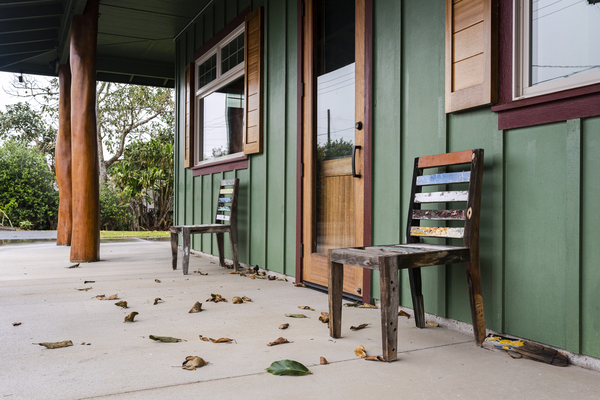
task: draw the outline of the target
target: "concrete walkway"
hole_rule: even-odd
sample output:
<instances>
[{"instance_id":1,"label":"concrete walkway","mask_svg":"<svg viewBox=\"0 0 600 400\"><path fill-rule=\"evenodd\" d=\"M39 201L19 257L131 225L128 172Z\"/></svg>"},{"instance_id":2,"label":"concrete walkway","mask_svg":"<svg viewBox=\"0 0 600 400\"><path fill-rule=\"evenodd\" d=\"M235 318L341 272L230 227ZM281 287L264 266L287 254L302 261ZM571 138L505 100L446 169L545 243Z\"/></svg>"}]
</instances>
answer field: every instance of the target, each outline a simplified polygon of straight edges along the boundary
<instances>
[{"instance_id":1,"label":"concrete walkway","mask_svg":"<svg viewBox=\"0 0 600 400\"><path fill-rule=\"evenodd\" d=\"M138 241L101 244L101 262L86 264L70 269L69 248L48 244L0 245L0 399L300 399L313 398L336 399L430 399L451 398L474 399L596 399L600 397L600 373L573 366L560 368L478 348L470 335L441 328L415 329L413 319L399 318L399 359L392 363L366 361L356 357L352 351L362 343L370 356L381 354L379 310L344 308L343 338L334 340L329 337L327 326L318 320L321 311L327 311L327 296L312 290L294 287L291 282L255 280L230 274L210 260L192 256L190 271L201 270L205 276L195 273L185 276L171 269L169 242ZM283 359L297 360L307 366L313 374L299 377L274 376L264 371L271 363ZM210 362L194 372L181 369L181 364L188 355L197 355ZM74 346L50 350L32 343L72 340ZM115 301L102 301L95 298L98 294L116 295L130 306L126 310L114 305ZM187 340L179 343L162 343L149 340L149 335L170 336ZM217 344L198 340L200 335L212 338L229 337L236 342ZM269 347L265 345L281 336L294 343ZM237 305L230 302L233 296L249 296L252 302ZM212 292L220 294L229 302L206 302ZM124 323L123 318L133 310L139 313L134 323ZM203 303L202 313L187 313L197 300ZM311 318L299 319L285 317L285 313L302 313ZM366 329L351 332L349 326L370 323ZM321 355L331 364L318 365ZM288 322L288 330L279 330L278 325ZM317 311L299 310L305 304ZM165 301L154 306L157 296ZM74 290L92 286L89 291Z\"/></svg>"}]
</instances>

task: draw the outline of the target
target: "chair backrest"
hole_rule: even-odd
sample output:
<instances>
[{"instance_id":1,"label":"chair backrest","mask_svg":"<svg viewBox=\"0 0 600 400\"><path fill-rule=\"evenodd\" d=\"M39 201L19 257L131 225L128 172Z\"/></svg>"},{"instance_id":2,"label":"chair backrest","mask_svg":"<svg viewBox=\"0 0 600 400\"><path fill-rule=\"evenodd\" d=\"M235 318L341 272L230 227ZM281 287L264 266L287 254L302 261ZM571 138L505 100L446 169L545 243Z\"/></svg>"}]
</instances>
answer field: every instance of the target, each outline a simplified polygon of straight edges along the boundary
<instances>
[{"instance_id":1,"label":"chair backrest","mask_svg":"<svg viewBox=\"0 0 600 400\"><path fill-rule=\"evenodd\" d=\"M478 247L482 180L483 170L483 148L458 152L415 158L411 198L408 214L406 235L408 243L415 243L420 241L422 237L455 238L462 239L464 246L469 248ZM420 225L423 220L449 221L464 221L461 227L425 227ZM462 171L454 172L440 172L438 168L457 165L465 167ZM422 204L444 203L443 209L435 210L421 208ZM434 191L422 192L424 186L438 186ZM449 209L448 203L459 206L454 209ZM464 184L468 184L468 189L464 190Z\"/></svg>"},{"instance_id":2,"label":"chair backrest","mask_svg":"<svg viewBox=\"0 0 600 400\"><path fill-rule=\"evenodd\" d=\"M237 210L238 196L239 178L222 180L221 180L219 189L217 207L215 219L215 224L226 224L235 227L237 222Z\"/></svg>"}]
</instances>

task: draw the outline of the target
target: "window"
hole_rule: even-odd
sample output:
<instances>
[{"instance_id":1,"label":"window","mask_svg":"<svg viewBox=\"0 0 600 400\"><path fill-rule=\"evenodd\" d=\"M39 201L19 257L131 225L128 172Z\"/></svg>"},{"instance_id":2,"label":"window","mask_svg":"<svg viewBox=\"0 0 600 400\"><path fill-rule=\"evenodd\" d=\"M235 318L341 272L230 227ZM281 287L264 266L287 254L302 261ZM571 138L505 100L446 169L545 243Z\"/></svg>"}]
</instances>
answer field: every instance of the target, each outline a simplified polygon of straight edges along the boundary
<instances>
[{"instance_id":1,"label":"window","mask_svg":"<svg viewBox=\"0 0 600 400\"><path fill-rule=\"evenodd\" d=\"M514 33L513 100L536 96L588 85L600 82L600 45L598 41L600 37L600 0L516 0L514 16Z\"/></svg>"},{"instance_id":2,"label":"window","mask_svg":"<svg viewBox=\"0 0 600 400\"><path fill-rule=\"evenodd\" d=\"M245 90L244 71L244 23L234 30L198 59L195 64L196 76L196 135L195 161L196 165L209 163L242 156L244 139Z\"/></svg>"}]
</instances>

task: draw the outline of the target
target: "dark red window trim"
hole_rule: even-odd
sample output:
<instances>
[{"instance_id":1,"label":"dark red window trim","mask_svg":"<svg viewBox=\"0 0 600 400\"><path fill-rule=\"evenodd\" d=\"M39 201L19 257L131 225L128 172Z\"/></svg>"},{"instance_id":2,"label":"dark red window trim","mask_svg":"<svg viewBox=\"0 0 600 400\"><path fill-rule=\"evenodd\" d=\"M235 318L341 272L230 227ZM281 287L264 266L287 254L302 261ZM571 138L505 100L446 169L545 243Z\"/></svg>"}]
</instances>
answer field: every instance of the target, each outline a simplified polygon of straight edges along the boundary
<instances>
[{"instance_id":1,"label":"dark red window trim","mask_svg":"<svg viewBox=\"0 0 600 400\"><path fill-rule=\"evenodd\" d=\"M212 163L202 165L198 165L191 168L193 172L193 177L204 175L216 173L243 169L247 169L249 164L247 156L243 155L240 157L221 161L217 161Z\"/></svg>"},{"instance_id":2,"label":"dark red window trim","mask_svg":"<svg viewBox=\"0 0 600 400\"><path fill-rule=\"evenodd\" d=\"M513 35L513 1L501 1L499 11L499 104L490 108L498 114L498 129L502 130L562 121L570 119L581 118L600 115L600 83L587 86L516 101L512 101L513 73L512 69L513 49L512 45Z\"/></svg>"}]
</instances>

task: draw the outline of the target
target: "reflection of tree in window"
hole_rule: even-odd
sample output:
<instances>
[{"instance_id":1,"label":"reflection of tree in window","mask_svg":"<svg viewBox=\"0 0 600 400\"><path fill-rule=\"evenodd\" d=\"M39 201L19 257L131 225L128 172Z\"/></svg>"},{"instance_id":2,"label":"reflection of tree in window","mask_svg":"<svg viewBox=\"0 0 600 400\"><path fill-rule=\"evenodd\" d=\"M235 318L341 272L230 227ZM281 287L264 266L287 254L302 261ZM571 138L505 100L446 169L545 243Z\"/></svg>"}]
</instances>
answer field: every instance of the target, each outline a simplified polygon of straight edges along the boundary
<instances>
[{"instance_id":1,"label":"reflection of tree in window","mask_svg":"<svg viewBox=\"0 0 600 400\"><path fill-rule=\"evenodd\" d=\"M217 89L210 94L204 97L200 102L200 108L201 134L203 138L203 160L208 160L223 156L240 152L243 150L243 128L244 106L244 93L243 76Z\"/></svg>"}]
</instances>

